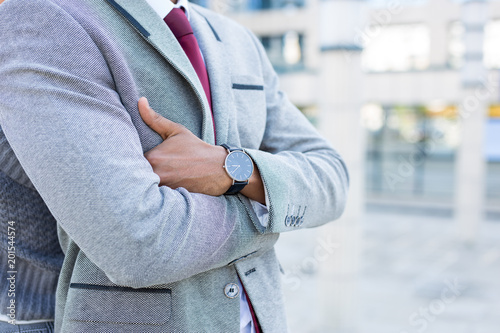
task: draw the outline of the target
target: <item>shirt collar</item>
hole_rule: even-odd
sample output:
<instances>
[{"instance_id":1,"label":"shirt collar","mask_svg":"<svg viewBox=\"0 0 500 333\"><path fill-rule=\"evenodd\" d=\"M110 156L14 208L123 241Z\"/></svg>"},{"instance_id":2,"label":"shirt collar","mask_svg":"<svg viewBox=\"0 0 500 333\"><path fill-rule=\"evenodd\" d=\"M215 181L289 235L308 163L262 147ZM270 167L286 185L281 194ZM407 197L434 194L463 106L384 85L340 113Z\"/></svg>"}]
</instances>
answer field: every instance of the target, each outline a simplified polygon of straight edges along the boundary
<instances>
[{"instance_id":1,"label":"shirt collar","mask_svg":"<svg viewBox=\"0 0 500 333\"><path fill-rule=\"evenodd\" d=\"M169 14L172 9L175 8L179 8L183 7L187 17L189 21L190 19L190 12L187 0L178 0L176 4L173 3L169 0L145 0L162 19Z\"/></svg>"}]
</instances>

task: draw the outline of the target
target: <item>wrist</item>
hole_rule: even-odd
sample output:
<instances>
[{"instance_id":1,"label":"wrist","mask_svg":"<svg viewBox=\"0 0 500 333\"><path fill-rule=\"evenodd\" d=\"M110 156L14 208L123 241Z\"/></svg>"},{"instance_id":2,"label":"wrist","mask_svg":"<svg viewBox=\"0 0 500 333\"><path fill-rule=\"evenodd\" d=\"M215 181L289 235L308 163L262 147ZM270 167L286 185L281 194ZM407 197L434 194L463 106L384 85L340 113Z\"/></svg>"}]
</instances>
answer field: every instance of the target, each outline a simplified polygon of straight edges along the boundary
<instances>
[{"instance_id":1,"label":"wrist","mask_svg":"<svg viewBox=\"0 0 500 333\"><path fill-rule=\"evenodd\" d=\"M228 154L227 150L224 147L220 146L214 146L216 149L216 154L213 155L218 157L216 157L217 163L217 168L218 178L220 183L223 190L223 194L232 186L233 182L233 180L226 171L224 167L226 158Z\"/></svg>"},{"instance_id":2,"label":"wrist","mask_svg":"<svg viewBox=\"0 0 500 333\"><path fill-rule=\"evenodd\" d=\"M226 144L221 144L221 146L225 148L228 153L225 160L224 164L224 168L227 173L232 180L232 185L225 194L237 194L247 186L252 175L254 170L254 165L252 160L250 156L245 152L243 148L238 148L230 147Z\"/></svg>"},{"instance_id":3,"label":"wrist","mask_svg":"<svg viewBox=\"0 0 500 333\"><path fill-rule=\"evenodd\" d=\"M238 179L239 181L247 184L238 192L240 193L248 198L265 205L266 203L264 185L259 170L249 155L240 148L231 149L226 145L221 146L225 151L226 157L223 163L226 175L230 180L230 184L227 188L226 195L234 189L233 185ZM228 163L228 155L232 153L230 151L240 154L240 158L244 161L242 163L238 162L234 162ZM231 172L234 173L234 177L230 176ZM251 169L242 170L246 167ZM241 173L235 172L235 170ZM248 177L242 176L242 174Z\"/></svg>"},{"instance_id":4,"label":"wrist","mask_svg":"<svg viewBox=\"0 0 500 333\"><path fill-rule=\"evenodd\" d=\"M266 203L264 185L258 168L255 165L254 171L250 179L248 184L240 193L248 198L258 202L266 206Z\"/></svg>"}]
</instances>

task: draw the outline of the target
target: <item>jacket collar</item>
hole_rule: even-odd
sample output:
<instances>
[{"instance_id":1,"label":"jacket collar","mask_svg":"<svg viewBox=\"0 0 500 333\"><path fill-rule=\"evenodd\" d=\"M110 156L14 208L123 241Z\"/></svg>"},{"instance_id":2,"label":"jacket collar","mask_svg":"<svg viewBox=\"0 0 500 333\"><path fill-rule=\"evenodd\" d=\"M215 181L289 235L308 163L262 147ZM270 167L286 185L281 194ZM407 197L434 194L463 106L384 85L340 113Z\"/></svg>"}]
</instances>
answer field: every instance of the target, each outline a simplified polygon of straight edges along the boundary
<instances>
[{"instance_id":1,"label":"jacket collar","mask_svg":"<svg viewBox=\"0 0 500 333\"><path fill-rule=\"evenodd\" d=\"M231 92L231 80L229 64L227 57L226 47L213 24L203 13L204 9L191 3L191 24L198 41L201 50L204 56L211 88L212 106L214 115L217 141L217 144L227 143L229 127L229 116L233 107L233 96Z\"/></svg>"},{"instance_id":2,"label":"jacket collar","mask_svg":"<svg viewBox=\"0 0 500 333\"><path fill-rule=\"evenodd\" d=\"M119 12L123 18L127 20L145 39L149 43L185 78L198 97L202 106L203 127L202 132L202 139L209 143L214 144L213 122L212 121L211 111L202 86L195 71L186 55L173 34L165 23L149 5L145 1L133 0L105 0ZM218 88L218 83L217 79L221 74L213 72L221 68L219 64L220 60L211 58L219 56L219 52L214 50L215 46L211 45L211 40L221 44L219 39L214 30L210 26L202 27L209 22L199 14L191 15L191 22L206 61L207 61L207 68L210 80L215 119L224 117L216 117L221 111L215 111L217 104L220 109L220 98L217 92ZM221 139L227 137L227 128L222 127ZM219 123L224 124L224 119L216 121L216 126ZM219 142L219 132L217 132L217 138ZM218 98L213 98L215 94ZM210 29L205 31L207 27ZM191 13L195 14L193 10Z\"/></svg>"}]
</instances>

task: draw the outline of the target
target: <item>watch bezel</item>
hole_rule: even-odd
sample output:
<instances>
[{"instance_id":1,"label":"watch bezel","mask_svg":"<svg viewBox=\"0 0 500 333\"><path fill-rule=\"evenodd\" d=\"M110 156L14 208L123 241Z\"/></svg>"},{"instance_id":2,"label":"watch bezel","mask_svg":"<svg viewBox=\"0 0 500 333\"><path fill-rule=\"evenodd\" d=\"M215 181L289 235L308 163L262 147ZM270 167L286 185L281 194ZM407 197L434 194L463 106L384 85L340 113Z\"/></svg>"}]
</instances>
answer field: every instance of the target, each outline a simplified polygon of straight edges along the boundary
<instances>
[{"instance_id":1,"label":"watch bezel","mask_svg":"<svg viewBox=\"0 0 500 333\"><path fill-rule=\"evenodd\" d=\"M224 166L223 166L230 178L233 179L233 184L236 182L242 183L246 182L250 179L253 174L255 167L252 158L243 150L245 149L233 149L228 152L228 154L225 159ZM236 179L230 172L227 166L228 160L231 154L235 154L233 153L242 153L248 158L250 162L251 168L250 176L246 179L242 180Z\"/></svg>"}]
</instances>

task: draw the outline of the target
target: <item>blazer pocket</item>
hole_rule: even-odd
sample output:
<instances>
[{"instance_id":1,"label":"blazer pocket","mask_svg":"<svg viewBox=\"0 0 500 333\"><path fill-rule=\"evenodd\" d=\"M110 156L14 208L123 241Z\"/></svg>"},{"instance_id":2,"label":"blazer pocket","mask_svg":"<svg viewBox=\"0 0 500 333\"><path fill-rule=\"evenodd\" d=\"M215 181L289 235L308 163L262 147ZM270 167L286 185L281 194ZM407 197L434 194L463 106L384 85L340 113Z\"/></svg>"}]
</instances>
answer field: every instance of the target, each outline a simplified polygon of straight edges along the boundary
<instances>
[{"instance_id":1,"label":"blazer pocket","mask_svg":"<svg viewBox=\"0 0 500 333\"><path fill-rule=\"evenodd\" d=\"M264 133L267 113L263 78L258 76L248 75L232 75L232 90L236 107L237 114L236 114L238 130L240 138L241 145L246 148L250 148L259 149Z\"/></svg>"},{"instance_id":2,"label":"blazer pocket","mask_svg":"<svg viewBox=\"0 0 500 333\"><path fill-rule=\"evenodd\" d=\"M162 289L146 288L136 289L127 287L95 285L96 284L71 283L68 292L68 301L66 305L65 312L69 320L84 322L92 322L126 324L159 325L163 325L170 319L172 310L171 289Z\"/></svg>"}]
</instances>

